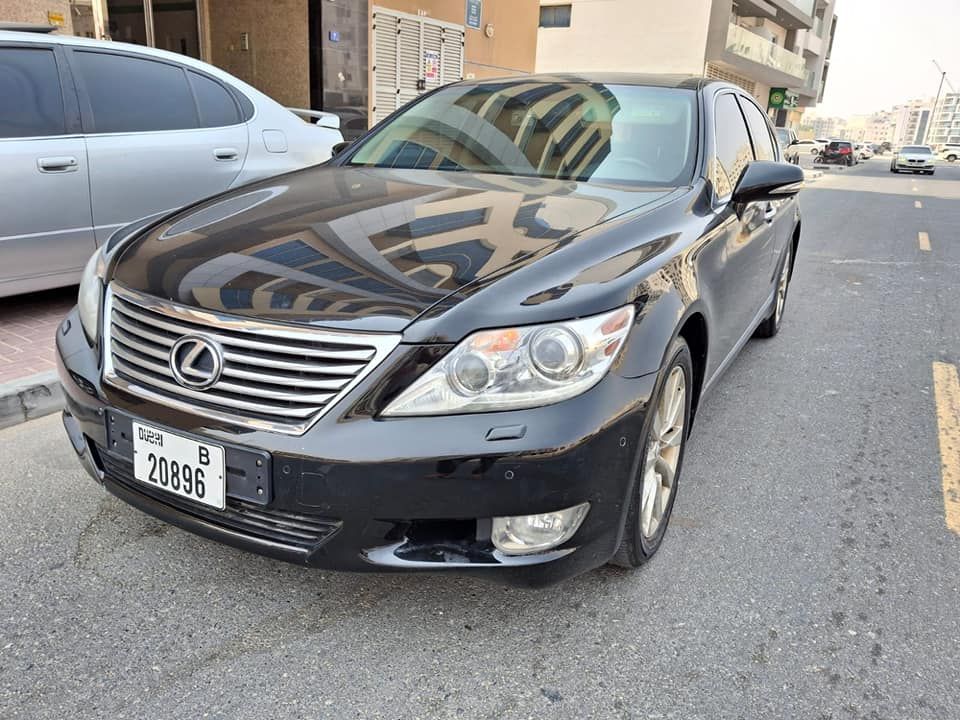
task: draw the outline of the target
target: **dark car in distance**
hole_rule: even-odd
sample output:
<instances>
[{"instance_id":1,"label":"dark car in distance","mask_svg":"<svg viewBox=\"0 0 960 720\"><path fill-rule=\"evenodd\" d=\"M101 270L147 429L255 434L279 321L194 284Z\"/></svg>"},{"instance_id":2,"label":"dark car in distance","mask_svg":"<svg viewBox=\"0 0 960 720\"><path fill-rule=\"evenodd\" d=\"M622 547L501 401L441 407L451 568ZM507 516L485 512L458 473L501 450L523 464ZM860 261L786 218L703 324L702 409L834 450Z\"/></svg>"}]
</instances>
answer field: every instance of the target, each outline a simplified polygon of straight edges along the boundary
<instances>
[{"instance_id":1,"label":"dark car in distance","mask_svg":"<svg viewBox=\"0 0 960 720\"><path fill-rule=\"evenodd\" d=\"M825 147L822 153L815 158L815 164L836 164L849 167L858 164L859 160L853 143L846 141L831 141Z\"/></svg>"},{"instance_id":2,"label":"dark car in distance","mask_svg":"<svg viewBox=\"0 0 960 720\"><path fill-rule=\"evenodd\" d=\"M658 551L670 518L690 427L703 397L752 335L770 337L779 332L800 235L799 192L803 170L782 161L774 131L761 107L736 86L697 78L587 75L470 81L439 88L400 110L325 164L245 186L165 217L121 230L88 263L78 303L57 332L60 374L66 394L65 429L85 469L112 493L138 509L203 536L293 563L344 570L473 572L517 585L542 586L610 562L636 568Z\"/></svg>"}]
</instances>

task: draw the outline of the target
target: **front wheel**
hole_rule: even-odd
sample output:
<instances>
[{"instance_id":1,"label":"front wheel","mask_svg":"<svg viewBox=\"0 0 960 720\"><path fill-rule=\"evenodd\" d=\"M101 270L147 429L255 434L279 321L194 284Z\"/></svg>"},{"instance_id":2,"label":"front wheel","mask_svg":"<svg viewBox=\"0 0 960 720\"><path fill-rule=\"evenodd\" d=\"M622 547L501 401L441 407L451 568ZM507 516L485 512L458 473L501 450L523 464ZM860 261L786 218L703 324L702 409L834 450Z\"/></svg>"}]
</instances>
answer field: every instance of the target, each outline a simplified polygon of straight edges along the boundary
<instances>
[{"instance_id":1,"label":"front wheel","mask_svg":"<svg viewBox=\"0 0 960 720\"><path fill-rule=\"evenodd\" d=\"M620 546L609 563L628 568L635 568L647 562L659 549L671 516L688 433L691 408L692 382L692 363L688 344L681 338L677 338L672 344L656 390L648 406L645 437L636 480Z\"/></svg>"},{"instance_id":2,"label":"front wheel","mask_svg":"<svg viewBox=\"0 0 960 720\"><path fill-rule=\"evenodd\" d=\"M952 154L946 157L947 161L952 163L956 161L958 158L958 156Z\"/></svg>"}]
</instances>

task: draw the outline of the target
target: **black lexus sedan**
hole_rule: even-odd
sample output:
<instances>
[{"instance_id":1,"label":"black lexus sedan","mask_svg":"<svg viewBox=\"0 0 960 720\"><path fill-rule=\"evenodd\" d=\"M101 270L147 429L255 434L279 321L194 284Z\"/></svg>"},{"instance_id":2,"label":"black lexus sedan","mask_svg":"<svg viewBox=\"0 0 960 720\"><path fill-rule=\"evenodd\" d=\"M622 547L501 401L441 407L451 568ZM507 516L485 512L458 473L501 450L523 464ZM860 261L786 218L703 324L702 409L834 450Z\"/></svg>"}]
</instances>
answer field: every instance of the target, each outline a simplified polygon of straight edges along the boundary
<instances>
[{"instance_id":1,"label":"black lexus sedan","mask_svg":"<svg viewBox=\"0 0 960 720\"><path fill-rule=\"evenodd\" d=\"M76 307L56 333L67 433L88 474L128 504L192 532L281 560L341 570L440 570L475 573L523 585L545 585L609 562L635 568L653 556L663 540L674 503L688 435L699 404L749 337L778 333L800 234L797 200L803 171L782 161L774 130L755 100L733 85L694 78L586 74L462 82L433 91L395 113L326 164L244 186L167 216L120 230L89 262Z\"/></svg>"}]
</instances>

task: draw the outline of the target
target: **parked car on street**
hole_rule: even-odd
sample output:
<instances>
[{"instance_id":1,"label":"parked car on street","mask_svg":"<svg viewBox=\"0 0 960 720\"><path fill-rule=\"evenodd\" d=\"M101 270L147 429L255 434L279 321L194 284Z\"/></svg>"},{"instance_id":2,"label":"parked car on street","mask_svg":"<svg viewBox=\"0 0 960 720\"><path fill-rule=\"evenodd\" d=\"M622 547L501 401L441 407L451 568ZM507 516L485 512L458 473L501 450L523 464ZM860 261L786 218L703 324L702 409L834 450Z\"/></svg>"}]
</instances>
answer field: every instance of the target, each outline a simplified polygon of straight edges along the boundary
<instances>
[{"instance_id":1,"label":"parked car on street","mask_svg":"<svg viewBox=\"0 0 960 720\"><path fill-rule=\"evenodd\" d=\"M848 141L831 141L825 148L823 152L815 158L815 164L836 164L849 167L855 165L859 162L853 143Z\"/></svg>"},{"instance_id":2,"label":"parked car on street","mask_svg":"<svg viewBox=\"0 0 960 720\"><path fill-rule=\"evenodd\" d=\"M960 157L960 144L951 144L947 143L941 150L940 157L949 162L956 162Z\"/></svg>"},{"instance_id":3,"label":"parked car on street","mask_svg":"<svg viewBox=\"0 0 960 720\"><path fill-rule=\"evenodd\" d=\"M66 398L64 425L81 462L95 480L134 507L206 537L298 564L363 571L434 570L472 572L509 582L541 586L610 562L636 568L657 552L670 519L691 424L704 397L751 336L772 337L780 330L801 230L798 201L804 171L784 162L764 110L739 87L699 77L599 75L526 77L452 84L423 95L335 156L329 164L246 185L153 222L119 232L92 258L84 273L77 306L56 332L60 372Z\"/></svg>"},{"instance_id":4,"label":"parked car on street","mask_svg":"<svg viewBox=\"0 0 960 720\"><path fill-rule=\"evenodd\" d=\"M0 232L0 297L77 283L86 260L116 229L142 217L167 212L247 182L328 160L333 146L342 140L336 116L313 118L318 124L307 123L265 95L219 69L188 57L140 46L37 33L0 31L0 185L4 193Z\"/></svg>"},{"instance_id":5,"label":"parked car on street","mask_svg":"<svg viewBox=\"0 0 960 720\"><path fill-rule=\"evenodd\" d=\"M821 153L830 140L804 139L797 139L795 148L800 154L817 155Z\"/></svg>"},{"instance_id":6,"label":"parked car on street","mask_svg":"<svg viewBox=\"0 0 960 720\"><path fill-rule=\"evenodd\" d=\"M930 147L919 145L909 145L900 148L894 155L891 161L890 172L897 173L904 171L931 175L935 174L935 167L936 157Z\"/></svg>"},{"instance_id":7,"label":"parked car on street","mask_svg":"<svg viewBox=\"0 0 960 720\"><path fill-rule=\"evenodd\" d=\"M857 158L861 160L871 159L874 155L872 146L864 143L865 144L856 144L856 150Z\"/></svg>"},{"instance_id":8,"label":"parked car on street","mask_svg":"<svg viewBox=\"0 0 960 720\"><path fill-rule=\"evenodd\" d=\"M797 136L795 131L789 128L777 127L775 130L781 150L781 152L785 160L794 164L799 164L799 153Z\"/></svg>"}]
</instances>

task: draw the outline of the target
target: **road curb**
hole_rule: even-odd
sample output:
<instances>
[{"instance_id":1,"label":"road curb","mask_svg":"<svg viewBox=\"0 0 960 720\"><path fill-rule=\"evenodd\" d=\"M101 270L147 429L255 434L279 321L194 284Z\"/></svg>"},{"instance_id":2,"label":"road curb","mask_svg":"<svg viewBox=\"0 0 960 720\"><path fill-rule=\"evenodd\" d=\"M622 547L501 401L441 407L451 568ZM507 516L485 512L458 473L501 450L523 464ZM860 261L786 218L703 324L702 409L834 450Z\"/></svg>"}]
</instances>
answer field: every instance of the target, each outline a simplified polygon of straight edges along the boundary
<instances>
[{"instance_id":1,"label":"road curb","mask_svg":"<svg viewBox=\"0 0 960 720\"><path fill-rule=\"evenodd\" d=\"M13 426L60 410L64 404L63 392L55 371L50 371L0 385L0 429Z\"/></svg>"}]
</instances>

